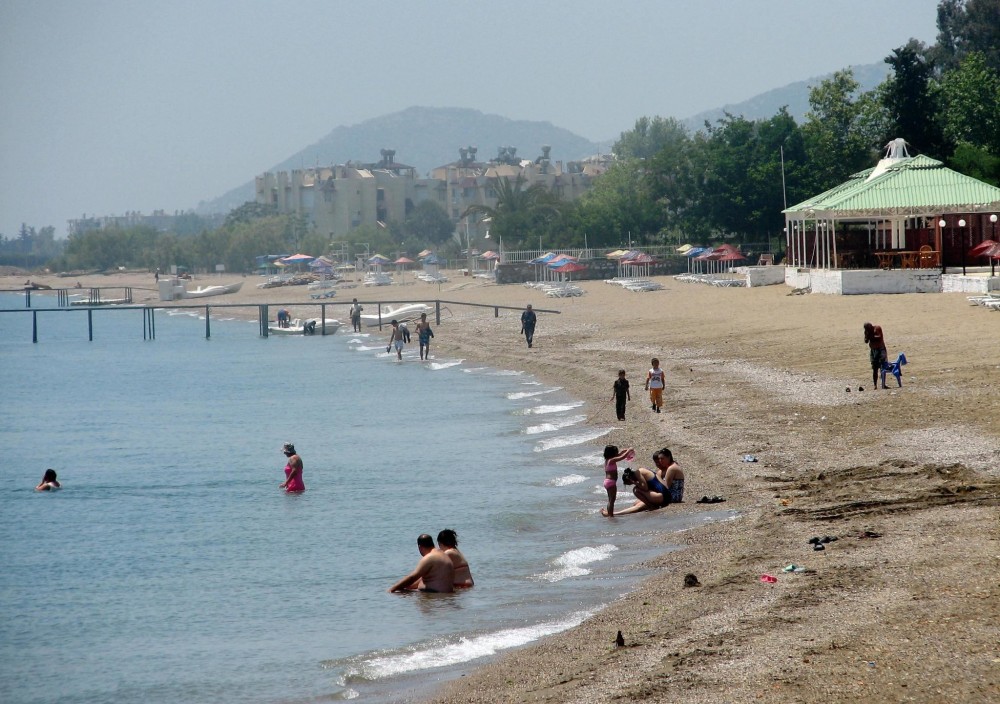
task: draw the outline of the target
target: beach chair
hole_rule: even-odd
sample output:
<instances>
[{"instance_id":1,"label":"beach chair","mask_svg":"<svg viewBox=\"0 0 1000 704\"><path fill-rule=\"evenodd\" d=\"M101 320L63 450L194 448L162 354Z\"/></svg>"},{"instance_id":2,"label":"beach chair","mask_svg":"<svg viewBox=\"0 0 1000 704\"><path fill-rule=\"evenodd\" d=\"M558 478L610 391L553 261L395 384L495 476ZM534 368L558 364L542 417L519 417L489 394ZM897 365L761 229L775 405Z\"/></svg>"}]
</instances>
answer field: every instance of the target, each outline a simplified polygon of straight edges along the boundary
<instances>
[{"instance_id":1,"label":"beach chair","mask_svg":"<svg viewBox=\"0 0 1000 704\"><path fill-rule=\"evenodd\" d=\"M904 353L900 353L897 357L895 361L891 362L886 361L882 363L881 372L881 384L884 389L886 386L886 374L891 373L897 380L898 387L902 387L901 378L901 366L906 365L907 361Z\"/></svg>"}]
</instances>

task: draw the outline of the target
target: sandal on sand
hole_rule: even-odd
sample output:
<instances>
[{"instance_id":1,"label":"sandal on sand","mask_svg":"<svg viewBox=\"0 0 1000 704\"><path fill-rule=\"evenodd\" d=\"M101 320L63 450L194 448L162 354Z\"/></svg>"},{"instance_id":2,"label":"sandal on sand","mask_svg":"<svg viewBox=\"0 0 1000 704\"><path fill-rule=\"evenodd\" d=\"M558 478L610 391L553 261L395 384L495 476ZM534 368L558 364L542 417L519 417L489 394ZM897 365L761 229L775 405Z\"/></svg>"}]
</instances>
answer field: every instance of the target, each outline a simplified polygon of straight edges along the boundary
<instances>
[{"instance_id":1,"label":"sandal on sand","mask_svg":"<svg viewBox=\"0 0 1000 704\"><path fill-rule=\"evenodd\" d=\"M700 498L702 499L697 500L696 503L703 504L711 503L711 501L708 496L704 496Z\"/></svg>"},{"instance_id":2,"label":"sandal on sand","mask_svg":"<svg viewBox=\"0 0 1000 704\"><path fill-rule=\"evenodd\" d=\"M763 583L772 584L778 582L777 578L771 575L767 574L760 575L760 581Z\"/></svg>"},{"instance_id":3,"label":"sandal on sand","mask_svg":"<svg viewBox=\"0 0 1000 704\"><path fill-rule=\"evenodd\" d=\"M834 536L825 536L819 541L824 544L828 543L833 542L838 540L838 537Z\"/></svg>"}]
</instances>

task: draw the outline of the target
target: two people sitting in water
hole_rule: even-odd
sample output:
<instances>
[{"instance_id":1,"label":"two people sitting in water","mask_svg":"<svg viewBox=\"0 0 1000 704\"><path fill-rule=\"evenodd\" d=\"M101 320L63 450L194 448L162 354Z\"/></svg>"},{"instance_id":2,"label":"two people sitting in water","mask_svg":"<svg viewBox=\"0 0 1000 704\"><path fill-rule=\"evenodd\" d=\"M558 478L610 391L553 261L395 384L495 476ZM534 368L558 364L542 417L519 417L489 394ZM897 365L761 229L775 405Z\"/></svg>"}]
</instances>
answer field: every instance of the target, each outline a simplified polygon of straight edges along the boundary
<instances>
[{"instance_id":1,"label":"two people sitting in water","mask_svg":"<svg viewBox=\"0 0 1000 704\"><path fill-rule=\"evenodd\" d=\"M35 488L35 491L49 491L61 488L61 485L57 478L57 474L55 470L51 468L45 470L42 480Z\"/></svg>"},{"instance_id":2,"label":"two people sitting in water","mask_svg":"<svg viewBox=\"0 0 1000 704\"><path fill-rule=\"evenodd\" d=\"M427 593L451 593L457 588L473 587L474 583L469 565L463 554L459 551L457 533L451 529L444 529L438 535L436 548L433 539L429 534L421 534L416 541L421 558L414 570L391 587L388 592L399 592L417 590Z\"/></svg>"},{"instance_id":3,"label":"two people sitting in water","mask_svg":"<svg viewBox=\"0 0 1000 704\"><path fill-rule=\"evenodd\" d=\"M623 471L621 478L624 485L631 487L637 500L632 506L619 511L613 511L616 516L663 508L671 503L683 502L685 475L674 459L669 448L662 448L654 453L652 457L656 471L645 468L632 469L628 468ZM601 512L603 516L612 517L605 507Z\"/></svg>"}]
</instances>

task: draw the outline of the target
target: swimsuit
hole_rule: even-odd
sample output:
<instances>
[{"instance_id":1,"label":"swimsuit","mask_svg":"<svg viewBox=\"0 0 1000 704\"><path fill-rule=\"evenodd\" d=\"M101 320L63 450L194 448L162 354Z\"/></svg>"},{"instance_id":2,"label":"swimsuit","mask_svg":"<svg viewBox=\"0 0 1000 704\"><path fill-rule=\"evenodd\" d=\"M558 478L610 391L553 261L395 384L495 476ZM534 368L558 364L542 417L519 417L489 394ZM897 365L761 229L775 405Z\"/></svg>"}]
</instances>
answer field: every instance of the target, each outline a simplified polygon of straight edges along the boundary
<instances>
[{"instance_id":1,"label":"swimsuit","mask_svg":"<svg viewBox=\"0 0 1000 704\"><path fill-rule=\"evenodd\" d=\"M660 481L656 476L647 479L647 485L650 491L660 493L663 497L663 502L657 505L651 504L646 504L653 510L658 509L668 505L671 501L671 497L665 486Z\"/></svg>"},{"instance_id":2,"label":"swimsuit","mask_svg":"<svg viewBox=\"0 0 1000 704\"><path fill-rule=\"evenodd\" d=\"M606 477L604 481L604 488L609 490L616 487L618 475L617 463L607 459L605 466Z\"/></svg>"},{"instance_id":3,"label":"swimsuit","mask_svg":"<svg viewBox=\"0 0 1000 704\"><path fill-rule=\"evenodd\" d=\"M302 479L301 470L299 473L294 479L288 479L293 470L291 465L289 462L284 469L286 480L286 492L298 492L306 490Z\"/></svg>"},{"instance_id":4,"label":"swimsuit","mask_svg":"<svg viewBox=\"0 0 1000 704\"><path fill-rule=\"evenodd\" d=\"M684 483L684 479L676 479L670 482L669 491L670 501L674 503L683 502Z\"/></svg>"}]
</instances>

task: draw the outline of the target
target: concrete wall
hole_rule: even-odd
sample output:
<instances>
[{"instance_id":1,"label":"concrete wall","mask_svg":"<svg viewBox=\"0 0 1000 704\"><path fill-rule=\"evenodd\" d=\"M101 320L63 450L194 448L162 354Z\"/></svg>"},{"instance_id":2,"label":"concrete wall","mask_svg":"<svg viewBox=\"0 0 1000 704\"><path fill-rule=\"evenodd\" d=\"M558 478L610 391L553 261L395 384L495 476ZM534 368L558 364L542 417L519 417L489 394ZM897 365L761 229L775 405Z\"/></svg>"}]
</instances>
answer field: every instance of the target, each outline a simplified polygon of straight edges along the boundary
<instances>
[{"instance_id":1,"label":"concrete wall","mask_svg":"<svg viewBox=\"0 0 1000 704\"><path fill-rule=\"evenodd\" d=\"M817 269L809 270L788 268L786 272L785 283L794 288L810 287L812 293L847 295L912 293L936 293L942 291L942 275L937 270L833 270Z\"/></svg>"},{"instance_id":2,"label":"concrete wall","mask_svg":"<svg viewBox=\"0 0 1000 704\"><path fill-rule=\"evenodd\" d=\"M951 274L943 274L941 277L942 291L947 292L960 292L974 294L984 294L990 291L1000 290L1000 276L988 277L974 277Z\"/></svg>"},{"instance_id":3,"label":"concrete wall","mask_svg":"<svg viewBox=\"0 0 1000 704\"><path fill-rule=\"evenodd\" d=\"M755 266L737 267L733 270L739 274L745 275L747 280L747 286L752 287L781 284L786 282L785 267L778 265L771 265L769 266Z\"/></svg>"}]
</instances>

